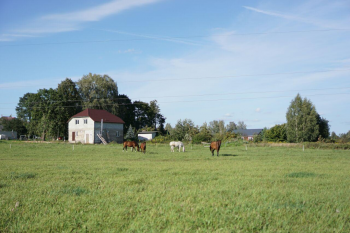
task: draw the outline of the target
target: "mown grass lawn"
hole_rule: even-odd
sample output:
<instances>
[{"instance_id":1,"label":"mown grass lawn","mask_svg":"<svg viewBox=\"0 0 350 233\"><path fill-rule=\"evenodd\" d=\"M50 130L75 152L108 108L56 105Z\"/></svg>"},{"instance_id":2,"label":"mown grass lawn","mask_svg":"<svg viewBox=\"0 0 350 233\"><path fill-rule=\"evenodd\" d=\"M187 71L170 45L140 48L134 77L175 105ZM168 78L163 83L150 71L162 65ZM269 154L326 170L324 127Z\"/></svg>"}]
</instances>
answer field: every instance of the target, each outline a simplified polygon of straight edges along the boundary
<instances>
[{"instance_id":1,"label":"mown grass lawn","mask_svg":"<svg viewBox=\"0 0 350 233\"><path fill-rule=\"evenodd\" d=\"M305 150L290 148L256 147L222 147L219 157L212 157L209 149L201 146L186 147L186 153L171 153L168 145L147 145L147 151L145 155L141 153L122 152L122 145L75 145L65 144L33 144L7 141L0 144L0 232L69 232L73 231L108 232L265 232L350 232L350 152L343 150Z\"/></svg>"}]
</instances>

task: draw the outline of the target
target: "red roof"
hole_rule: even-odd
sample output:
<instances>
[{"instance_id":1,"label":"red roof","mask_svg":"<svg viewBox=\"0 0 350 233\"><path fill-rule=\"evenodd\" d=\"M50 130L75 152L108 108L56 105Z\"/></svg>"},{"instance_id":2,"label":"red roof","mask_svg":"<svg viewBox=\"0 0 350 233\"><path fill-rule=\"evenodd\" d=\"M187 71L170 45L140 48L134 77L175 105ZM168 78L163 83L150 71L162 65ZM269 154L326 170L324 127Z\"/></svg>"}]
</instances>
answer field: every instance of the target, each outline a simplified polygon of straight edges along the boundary
<instances>
[{"instance_id":1,"label":"red roof","mask_svg":"<svg viewBox=\"0 0 350 233\"><path fill-rule=\"evenodd\" d=\"M103 122L106 123L117 123L124 124L125 122L120 118L115 115L112 114L105 110L91 109L85 109L85 110L71 117L69 121L73 118L86 117L90 117L93 121L97 122L101 122L101 119L103 119Z\"/></svg>"}]
</instances>

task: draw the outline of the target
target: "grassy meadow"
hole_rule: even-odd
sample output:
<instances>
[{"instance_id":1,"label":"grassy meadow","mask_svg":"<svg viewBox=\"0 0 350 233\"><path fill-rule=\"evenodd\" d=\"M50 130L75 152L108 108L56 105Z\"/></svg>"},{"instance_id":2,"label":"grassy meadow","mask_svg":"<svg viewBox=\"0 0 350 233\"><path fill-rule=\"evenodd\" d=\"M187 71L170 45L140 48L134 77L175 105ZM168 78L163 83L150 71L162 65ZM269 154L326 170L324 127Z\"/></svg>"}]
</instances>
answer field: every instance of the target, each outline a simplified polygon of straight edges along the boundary
<instances>
[{"instance_id":1,"label":"grassy meadow","mask_svg":"<svg viewBox=\"0 0 350 233\"><path fill-rule=\"evenodd\" d=\"M186 147L186 153L179 152L171 153L168 145L148 145L146 154L122 151L122 146L117 144L107 145L73 145L62 143L43 144L8 141L0 141L0 232L171 232L350 232L350 150L324 150L275 147L247 147L243 146L221 147L220 157L212 157L209 149L199 145Z\"/></svg>"}]
</instances>

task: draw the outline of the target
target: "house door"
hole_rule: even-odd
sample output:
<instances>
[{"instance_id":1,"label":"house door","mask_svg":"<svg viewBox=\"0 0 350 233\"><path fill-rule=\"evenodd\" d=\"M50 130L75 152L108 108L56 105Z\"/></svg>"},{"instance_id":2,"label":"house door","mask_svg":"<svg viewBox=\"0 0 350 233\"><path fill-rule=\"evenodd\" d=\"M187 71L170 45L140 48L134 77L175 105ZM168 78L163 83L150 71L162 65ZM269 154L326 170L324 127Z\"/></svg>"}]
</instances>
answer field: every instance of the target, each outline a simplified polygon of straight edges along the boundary
<instances>
[{"instance_id":1,"label":"house door","mask_svg":"<svg viewBox=\"0 0 350 233\"><path fill-rule=\"evenodd\" d=\"M72 141L75 141L75 132L72 132Z\"/></svg>"},{"instance_id":2,"label":"house door","mask_svg":"<svg viewBox=\"0 0 350 233\"><path fill-rule=\"evenodd\" d=\"M89 134L86 134L86 139L85 143L90 143L89 140Z\"/></svg>"}]
</instances>

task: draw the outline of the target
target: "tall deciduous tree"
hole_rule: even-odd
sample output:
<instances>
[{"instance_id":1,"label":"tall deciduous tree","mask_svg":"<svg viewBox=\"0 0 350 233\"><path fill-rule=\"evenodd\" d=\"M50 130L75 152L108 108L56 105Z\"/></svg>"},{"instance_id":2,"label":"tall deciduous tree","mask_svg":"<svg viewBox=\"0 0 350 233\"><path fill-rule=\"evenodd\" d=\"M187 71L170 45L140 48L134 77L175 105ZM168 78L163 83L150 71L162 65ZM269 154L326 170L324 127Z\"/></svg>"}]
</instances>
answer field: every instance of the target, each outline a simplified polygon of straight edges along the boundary
<instances>
[{"instance_id":1,"label":"tall deciduous tree","mask_svg":"<svg viewBox=\"0 0 350 233\"><path fill-rule=\"evenodd\" d=\"M57 135L58 137L63 136L68 137L68 126L67 121L74 115L82 111L82 100L76 85L71 79L67 78L58 85L57 90L58 98L61 104L57 105L57 118L58 130Z\"/></svg>"},{"instance_id":2,"label":"tall deciduous tree","mask_svg":"<svg viewBox=\"0 0 350 233\"><path fill-rule=\"evenodd\" d=\"M236 126L235 122L229 122L226 127L226 131L232 133L237 129L237 124Z\"/></svg>"},{"instance_id":3,"label":"tall deciduous tree","mask_svg":"<svg viewBox=\"0 0 350 233\"><path fill-rule=\"evenodd\" d=\"M127 95L123 94L122 94L118 96L118 116L125 122L125 126L130 125L135 125L135 107L131 100ZM124 129L124 133L126 133L126 126Z\"/></svg>"},{"instance_id":4,"label":"tall deciduous tree","mask_svg":"<svg viewBox=\"0 0 350 233\"><path fill-rule=\"evenodd\" d=\"M180 118L175 126L174 130L173 131L173 135L170 135L176 140L180 140L184 139L186 134L187 134L192 137L193 136L199 132L193 121L190 119L186 119L182 121Z\"/></svg>"},{"instance_id":5,"label":"tall deciduous tree","mask_svg":"<svg viewBox=\"0 0 350 233\"><path fill-rule=\"evenodd\" d=\"M287 138L289 142L316 141L319 134L319 126L317 120L317 114L315 106L311 102L311 101L305 98L303 100L299 94L292 101L290 105L286 114L287 122L286 126L287 132Z\"/></svg>"},{"instance_id":6,"label":"tall deciduous tree","mask_svg":"<svg viewBox=\"0 0 350 233\"><path fill-rule=\"evenodd\" d=\"M246 129L247 125L243 122L245 121L238 121L237 125L237 129Z\"/></svg>"},{"instance_id":7,"label":"tall deciduous tree","mask_svg":"<svg viewBox=\"0 0 350 233\"><path fill-rule=\"evenodd\" d=\"M218 120L214 120L214 121L209 122L209 126L208 127L212 135L217 134L222 135L226 133L226 130L224 121L222 120L216 121Z\"/></svg>"},{"instance_id":8,"label":"tall deciduous tree","mask_svg":"<svg viewBox=\"0 0 350 233\"><path fill-rule=\"evenodd\" d=\"M102 109L116 115L118 114L118 105L117 101L118 97L118 88L116 82L107 75L91 74L90 72L88 75L84 75L77 83L79 90L81 96L83 101L83 108Z\"/></svg>"}]
</instances>

